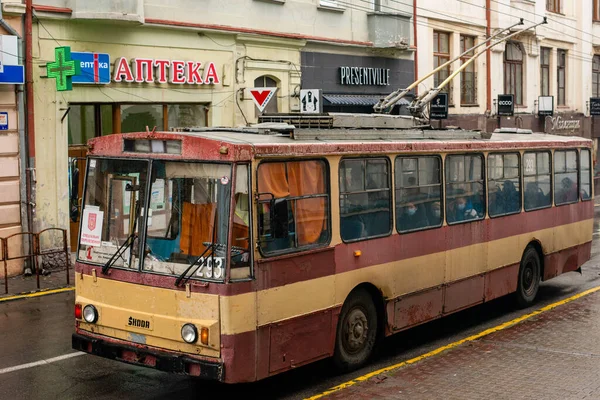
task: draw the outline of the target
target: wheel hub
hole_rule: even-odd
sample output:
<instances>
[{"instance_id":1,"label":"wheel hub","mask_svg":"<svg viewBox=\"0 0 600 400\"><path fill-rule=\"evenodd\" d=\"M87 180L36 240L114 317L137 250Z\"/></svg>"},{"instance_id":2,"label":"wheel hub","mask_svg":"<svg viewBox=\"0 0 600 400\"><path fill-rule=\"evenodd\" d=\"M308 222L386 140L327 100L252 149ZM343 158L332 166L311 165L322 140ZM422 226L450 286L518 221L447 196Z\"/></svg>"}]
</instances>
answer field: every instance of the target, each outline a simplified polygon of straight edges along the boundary
<instances>
[{"instance_id":1,"label":"wheel hub","mask_svg":"<svg viewBox=\"0 0 600 400\"><path fill-rule=\"evenodd\" d=\"M354 309L349 314L344 328L343 343L346 350L350 353L357 353L365 347L367 341L368 327L368 322L365 313L359 309Z\"/></svg>"}]
</instances>

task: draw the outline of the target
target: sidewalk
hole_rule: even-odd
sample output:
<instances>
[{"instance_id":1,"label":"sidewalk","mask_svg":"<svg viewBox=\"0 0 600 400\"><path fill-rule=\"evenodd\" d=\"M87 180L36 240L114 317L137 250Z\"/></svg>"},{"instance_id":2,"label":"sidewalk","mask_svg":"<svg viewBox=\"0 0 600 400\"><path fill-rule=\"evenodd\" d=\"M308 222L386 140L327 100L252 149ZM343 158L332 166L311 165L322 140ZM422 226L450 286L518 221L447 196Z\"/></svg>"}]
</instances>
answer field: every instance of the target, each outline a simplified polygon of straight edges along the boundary
<instances>
[{"instance_id":1,"label":"sidewalk","mask_svg":"<svg viewBox=\"0 0 600 400\"><path fill-rule=\"evenodd\" d=\"M540 314L511 327L463 344L429 358L371 378L322 398L331 399L495 399L561 399L600 399L600 292L596 292Z\"/></svg>"},{"instance_id":2,"label":"sidewalk","mask_svg":"<svg viewBox=\"0 0 600 400\"><path fill-rule=\"evenodd\" d=\"M8 278L8 294L5 293L5 282L3 278L0 278L0 298L13 296L19 294L35 292L41 290L55 289L69 286L67 283L66 270L64 269L53 269L50 275L44 276L40 274L40 289L37 288L37 280L36 275L33 275L26 277L22 275L14 277ZM74 270L71 266L69 270L70 274L70 286L74 285Z\"/></svg>"}]
</instances>

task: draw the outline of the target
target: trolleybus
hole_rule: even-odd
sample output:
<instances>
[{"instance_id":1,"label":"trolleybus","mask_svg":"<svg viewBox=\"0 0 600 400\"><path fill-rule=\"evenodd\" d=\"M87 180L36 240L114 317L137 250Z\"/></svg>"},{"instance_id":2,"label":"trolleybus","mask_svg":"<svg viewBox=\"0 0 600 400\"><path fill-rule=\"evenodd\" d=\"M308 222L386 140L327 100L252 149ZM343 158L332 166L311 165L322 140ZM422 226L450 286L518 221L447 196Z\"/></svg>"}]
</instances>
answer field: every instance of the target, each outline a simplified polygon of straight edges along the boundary
<instances>
[{"instance_id":1,"label":"trolleybus","mask_svg":"<svg viewBox=\"0 0 600 400\"><path fill-rule=\"evenodd\" d=\"M382 337L511 293L522 307L533 303L541 281L578 269L590 258L593 220L590 140L531 133L495 133L486 139L473 132L411 130L398 132L337 129L316 131L207 128L182 132L144 132L106 136L90 140L76 269L76 330L72 338L72 348L102 357L161 370L231 383L256 381L329 356L339 368L349 370L365 364Z\"/></svg>"}]
</instances>

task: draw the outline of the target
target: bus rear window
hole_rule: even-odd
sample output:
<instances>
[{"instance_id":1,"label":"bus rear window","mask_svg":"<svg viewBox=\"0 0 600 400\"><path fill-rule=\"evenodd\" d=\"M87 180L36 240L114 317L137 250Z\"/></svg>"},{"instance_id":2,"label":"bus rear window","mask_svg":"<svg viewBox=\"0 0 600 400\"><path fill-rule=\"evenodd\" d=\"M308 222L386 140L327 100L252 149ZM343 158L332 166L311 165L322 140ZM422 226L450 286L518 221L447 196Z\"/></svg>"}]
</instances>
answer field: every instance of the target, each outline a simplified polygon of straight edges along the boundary
<instances>
[{"instance_id":1,"label":"bus rear window","mask_svg":"<svg viewBox=\"0 0 600 400\"><path fill-rule=\"evenodd\" d=\"M325 245L329 240L330 235L329 220L329 200L326 164L320 160L309 160L289 162L264 162L258 166L258 192L259 196L258 221L260 249L263 254L272 254L288 252Z\"/></svg>"}]
</instances>

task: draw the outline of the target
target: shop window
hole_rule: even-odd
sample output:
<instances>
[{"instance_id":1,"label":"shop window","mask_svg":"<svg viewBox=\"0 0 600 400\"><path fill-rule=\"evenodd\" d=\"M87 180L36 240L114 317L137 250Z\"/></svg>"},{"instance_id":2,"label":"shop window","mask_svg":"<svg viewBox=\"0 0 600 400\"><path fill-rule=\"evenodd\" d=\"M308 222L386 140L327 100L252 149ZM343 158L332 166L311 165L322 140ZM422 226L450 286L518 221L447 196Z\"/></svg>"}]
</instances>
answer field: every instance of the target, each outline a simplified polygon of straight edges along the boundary
<instances>
[{"instance_id":1,"label":"shop window","mask_svg":"<svg viewBox=\"0 0 600 400\"><path fill-rule=\"evenodd\" d=\"M485 215L484 190L483 155L479 154L474 154L470 155L449 155L446 159L446 214L448 223L455 223L471 221L483 219Z\"/></svg>"},{"instance_id":2,"label":"shop window","mask_svg":"<svg viewBox=\"0 0 600 400\"><path fill-rule=\"evenodd\" d=\"M68 122L68 145L85 145L89 139L96 137L113 133L112 112L112 104L86 104L82 105L74 104L69 105Z\"/></svg>"},{"instance_id":3,"label":"shop window","mask_svg":"<svg viewBox=\"0 0 600 400\"><path fill-rule=\"evenodd\" d=\"M570 150L568 151L555 151L554 156L554 200L556 205L567 204L577 202L579 197L578 192L578 185L577 150Z\"/></svg>"},{"instance_id":4,"label":"shop window","mask_svg":"<svg viewBox=\"0 0 600 400\"><path fill-rule=\"evenodd\" d=\"M591 160L590 158L591 154L590 150L581 150L580 159L580 177L581 187L580 192L582 200L587 200L591 199L592 190L591 183Z\"/></svg>"},{"instance_id":5,"label":"shop window","mask_svg":"<svg viewBox=\"0 0 600 400\"><path fill-rule=\"evenodd\" d=\"M136 132L145 132L147 127L152 130L155 126L157 130L164 130L163 113L163 106L160 104L132 104L130 105L121 105L121 133Z\"/></svg>"},{"instance_id":6,"label":"shop window","mask_svg":"<svg viewBox=\"0 0 600 400\"><path fill-rule=\"evenodd\" d=\"M540 54L540 72L541 96L550 96L550 57L551 49L542 47Z\"/></svg>"},{"instance_id":7,"label":"shop window","mask_svg":"<svg viewBox=\"0 0 600 400\"><path fill-rule=\"evenodd\" d=\"M523 178L525 188L524 197L524 207L526 211L530 211L542 208L550 207L552 203L551 190L551 181L550 164L551 160L549 152L530 152L523 155L524 180Z\"/></svg>"},{"instance_id":8,"label":"shop window","mask_svg":"<svg viewBox=\"0 0 600 400\"><path fill-rule=\"evenodd\" d=\"M476 95L477 89L476 83L477 83L475 68L475 63L471 62L461 73L461 105L472 105L477 104L477 99ZM475 37L462 35L460 36L461 54L462 54L475 45ZM472 50L461 57L461 65L467 62L474 56L474 51Z\"/></svg>"},{"instance_id":9,"label":"shop window","mask_svg":"<svg viewBox=\"0 0 600 400\"><path fill-rule=\"evenodd\" d=\"M268 76L261 76L256 78L254 82L254 87L278 87L277 81L272 78ZM277 92L275 95L269 102L264 110L264 114L271 113L278 113L278 109ZM262 114L256 108L256 118Z\"/></svg>"},{"instance_id":10,"label":"shop window","mask_svg":"<svg viewBox=\"0 0 600 400\"><path fill-rule=\"evenodd\" d=\"M596 55L593 57L592 70L592 97L599 97L600 95L600 55Z\"/></svg>"},{"instance_id":11,"label":"shop window","mask_svg":"<svg viewBox=\"0 0 600 400\"><path fill-rule=\"evenodd\" d=\"M396 223L398 231L404 232L441 226L442 222L441 205L441 158L436 156L425 156L416 158L402 157L397 158L395 163L396 215Z\"/></svg>"},{"instance_id":12,"label":"shop window","mask_svg":"<svg viewBox=\"0 0 600 400\"><path fill-rule=\"evenodd\" d=\"M504 94L514 94L515 104L519 105L523 105L523 51L520 43L513 42L508 42L505 47L504 60Z\"/></svg>"},{"instance_id":13,"label":"shop window","mask_svg":"<svg viewBox=\"0 0 600 400\"><path fill-rule=\"evenodd\" d=\"M344 241L349 241L388 235L391 231L391 186L388 160L384 158L371 158L367 159L346 159L341 162L339 173L340 201L340 224L341 236Z\"/></svg>"},{"instance_id":14,"label":"shop window","mask_svg":"<svg viewBox=\"0 0 600 400\"><path fill-rule=\"evenodd\" d=\"M434 63L434 69L444 64L450 60L450 34L445 32L434 31L434 37L433 41L434 49L433 59ZM450 73L450 65L449 65L435 73L434 78L434 86L436 87L449 77ZM451 85L449 84L440 90L441 93L448 93L449 103L452 104Z\"/></svg>"},{"instance_id":15,"label":"shop window","mask_svg":"<svg viewBox=\"0 0 600 400\"><path fill-rule=\"evenodd\" d=\"M258 203L258 216L259 248L263 254L268 255L286 253L306 249L325 246L329 242L330 236L329 220L330 220L328 184L327 179L327 168L325 162L320 160L307 160L305 161L275 162L264 162L259 165L257 173L259 198Z\"/></svg>"},{"instance_id":16,"label":"shop window","mask_svg":"<svg viewBox=\"0 0 600 400\"><path fill-rule=\"evenodd\" d=\"M520 164L519 166L519 153L509 153L507 154L490 154L488 157L488 204L490 217L517 213L521 212Z\"/></svg>"},{"instance_id":17,"label":"shop window","mask_svg":"<svg viewBox=\"0 0 600 400\"><path fill-rule=\"evenodd\" d=\"M208 109L207 107L201 104L176 104L167 106L168 120L168 129L170 130L173 128L206 127L206 117Z\"/></svg>"},{"instance_id":18,"label":"shop window","mask_svg":"<svg viewBox=\"0 0 600 400\"><path fill-rule=\"evenodd\" d=\"M558 88L557 99L557 105L562 106L566 105L566 50L557 50L557 79L558 83L557 90Z\"/></svg>"}]
</instances>

